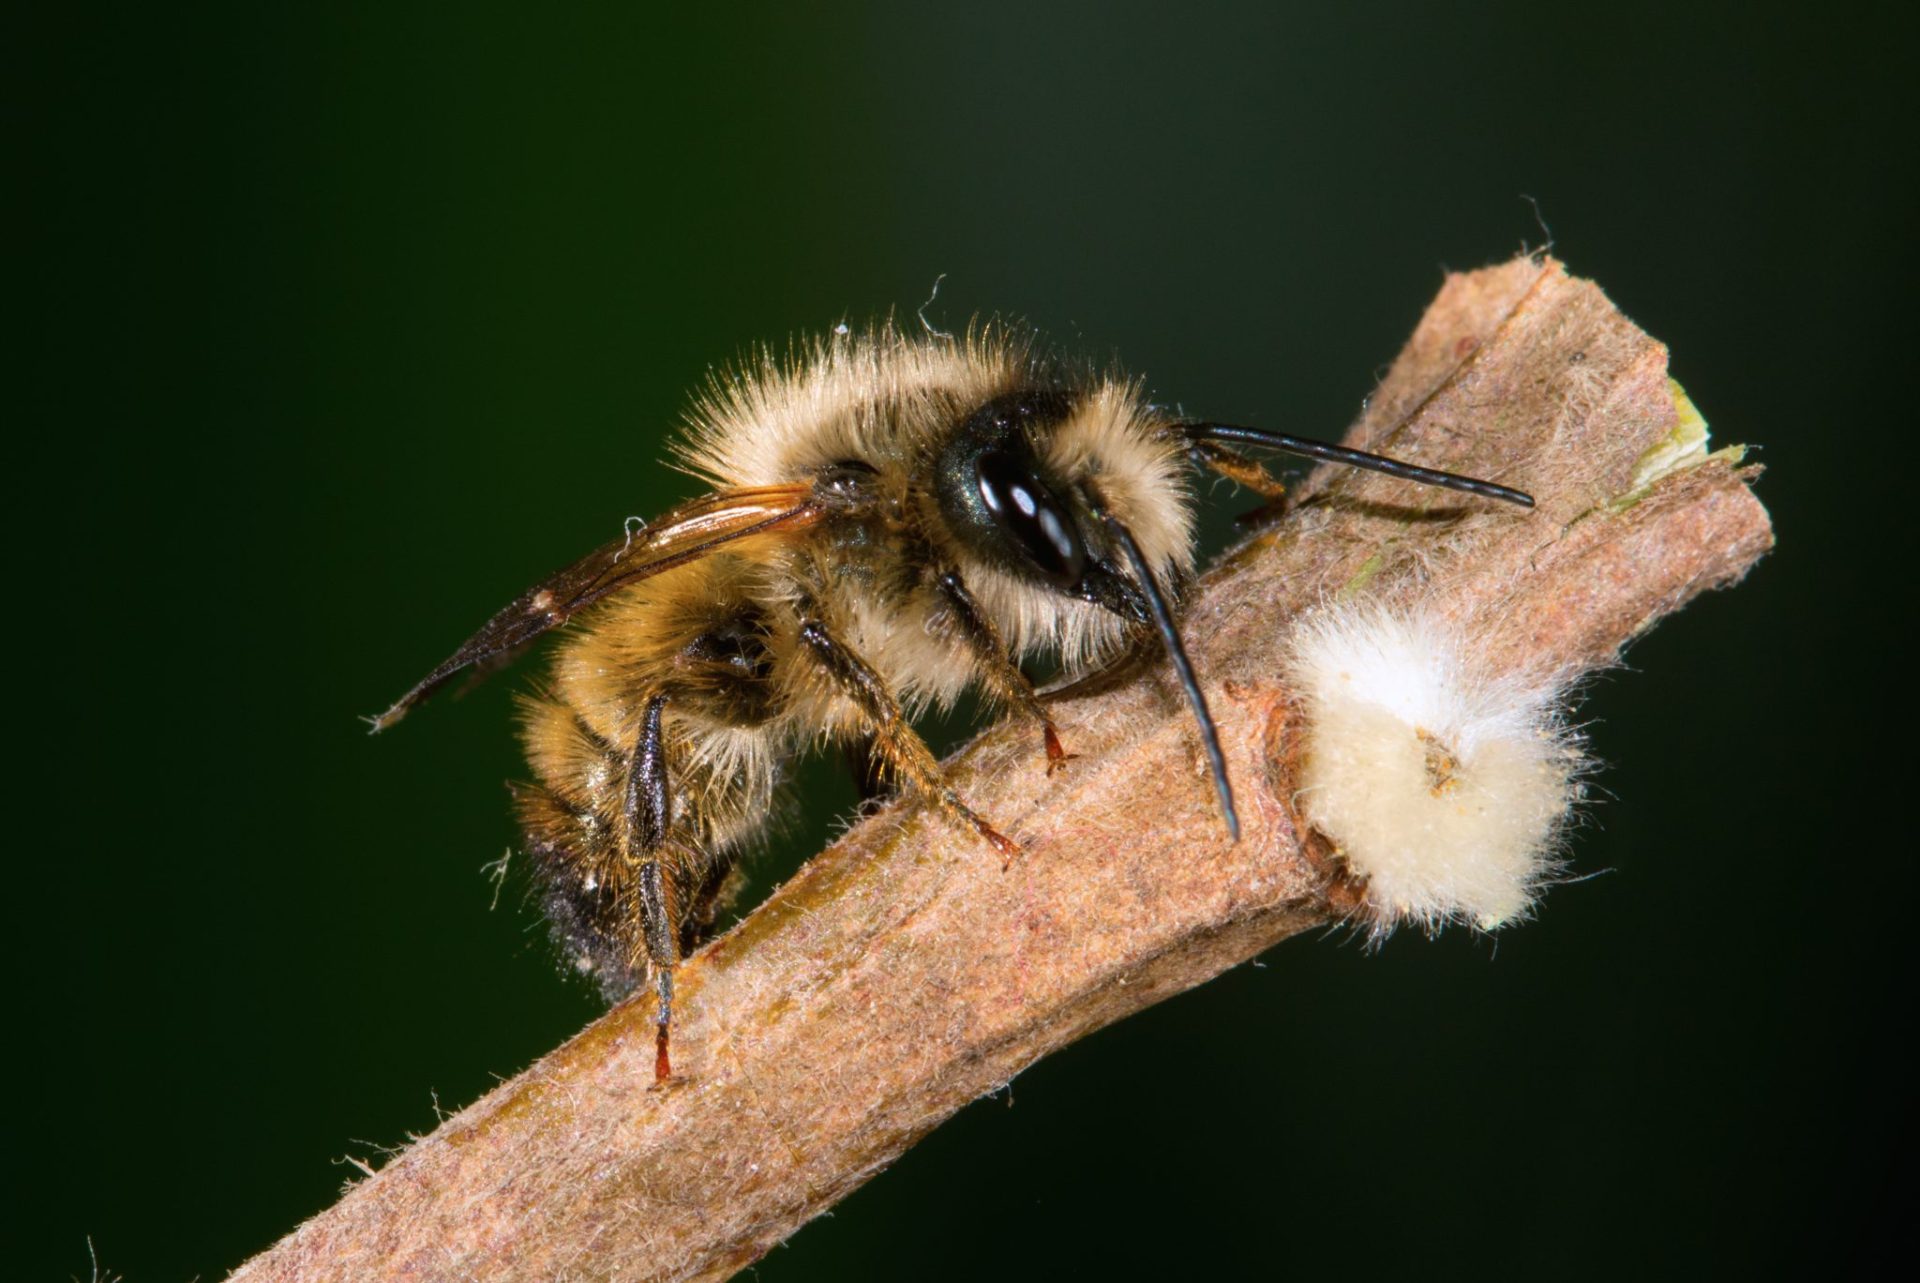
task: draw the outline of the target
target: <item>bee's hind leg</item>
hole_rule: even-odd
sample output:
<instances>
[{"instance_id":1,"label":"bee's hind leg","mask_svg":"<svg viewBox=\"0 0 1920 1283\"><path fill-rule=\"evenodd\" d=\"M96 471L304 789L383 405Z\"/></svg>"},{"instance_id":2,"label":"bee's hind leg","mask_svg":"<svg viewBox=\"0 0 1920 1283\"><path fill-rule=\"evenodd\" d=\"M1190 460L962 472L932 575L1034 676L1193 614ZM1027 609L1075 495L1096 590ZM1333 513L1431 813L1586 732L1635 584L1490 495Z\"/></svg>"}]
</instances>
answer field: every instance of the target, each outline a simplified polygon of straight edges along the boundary
<instances>
[{"instance_id":1,"label":"bee's hind leg","mask_svg":"<svg viewBox=\"0 0 1920 1283\"><path fill-rule=\"evenodd\" d=\"M1002 703L1038 721L1042 729L1049 776L1079 755L1066 752L1062 746L1055 723L1038 698L1033 685L1016 662L993 623L973 597L956 571L944 571L936 580L936 588L951 621L953 632L966 648L981 678Z\"/></svg>"},{"instance_id":2,"label":"bee's hind leg","mask_svg":"<svg viewBox=\"0 0 1920 1283\"><path fill-rule=\"evenodd\" d=\"M655 1085L663 1084L672 1076L669 1047L675 969L680 961L671 882L660 864L671 815L662 717L668 696L656 692L647 701L640 735L631 760L624 808L629 856L638 864L637 883L647 959L658 996Z\"/></svg>"},{"instance_id":3,"label":"bee's hind leg","mask_svg":"<svg viewBox=\"0 0 1920 1283\"><path fill-rule=\"evenodd\" d=\"M878 673L822 622L809 618L802 621L798 635L805 650L832 680L838 690L861 710L873 742L873 754L890 775L973 828L1010 864L1020 848L965 804L957 792L948 785L930 749L910 724Z\"/></svg>"}]
</instances>

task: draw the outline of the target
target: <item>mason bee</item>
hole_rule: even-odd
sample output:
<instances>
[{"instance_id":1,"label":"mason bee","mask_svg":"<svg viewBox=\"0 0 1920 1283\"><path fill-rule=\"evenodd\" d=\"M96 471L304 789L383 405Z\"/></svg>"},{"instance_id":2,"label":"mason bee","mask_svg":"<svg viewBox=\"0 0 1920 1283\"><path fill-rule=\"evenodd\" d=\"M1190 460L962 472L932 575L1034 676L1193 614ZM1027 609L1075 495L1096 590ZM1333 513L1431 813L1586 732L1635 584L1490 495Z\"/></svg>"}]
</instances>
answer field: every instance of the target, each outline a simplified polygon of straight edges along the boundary
<instances>
[{"instance_id":1,"label":"mason bee","mask_svg":"<svg viewBox=\"0 0 1920 1283\"><path fill-rule=\"evenodd\" d=\"M546 687L522 700L521 735L535 782L515 789L515 804L554 932L616 999L649 977L658 991L656 1079L667 1080L674 968L708 931L727 897L738 851L766 828L783 768L814 742L859 743L896 789L929 802L1011 861L1019 848L945 783L935 757L911 725L915 714L978 689L996 709L1034 724L1049 774L1070 758L1022 663L1045 652L1068 678L1095 671L1158 636L1190 704L1228 833L1239 837L1233 798L1213 723L1181 641L1174 606L1194 567L1193 467L1207 468L1272 497L1280 488L1240 445L1338 462L1530 507L1531 497L1503 486L1285 434L1182 418L1148 402L1138 381L1058 359L1025 332L989 323L961 337L839 330L782 362L767 353L697 397L677 459L713 489L552 575L510 604L373 722L382 730L465 669L493 666L542 634L578 618L555 652Z\"/></svg>"}]
</instances>

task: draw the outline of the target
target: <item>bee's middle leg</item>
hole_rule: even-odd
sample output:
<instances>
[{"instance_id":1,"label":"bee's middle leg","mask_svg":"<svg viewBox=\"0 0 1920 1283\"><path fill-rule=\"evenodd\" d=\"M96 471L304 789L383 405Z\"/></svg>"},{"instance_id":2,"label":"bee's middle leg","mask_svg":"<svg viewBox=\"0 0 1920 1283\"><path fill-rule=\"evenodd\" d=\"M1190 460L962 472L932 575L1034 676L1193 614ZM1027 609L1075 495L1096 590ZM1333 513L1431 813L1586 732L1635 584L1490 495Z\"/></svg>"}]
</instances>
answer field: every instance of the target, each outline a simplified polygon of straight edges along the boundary
<instances>
[{"instance_id":1,"label":"bee's middle leg","mask_svg":"<svg viewBox=\"0 0 1920 1283\"><path fill-rule=\"evenodd\" d=\"M1078 755L1064 751L1053 719L1040 702L1032 684L1016 662L994 624L978 604L957 572L949 570L938 575L936 589L981 677L1001 702L1038 721L1042 729L1049 776Z\"/></svg>"},{"instance_id":2,"label":"bee's middle leg","mask_svg":"<svg viewBox=\"0 0 1920 1283\"><path fill-rule=\"evenodd\" d=\"M798 634L805 649L834 683L838 690L858 707L867 721L875 756L886 766L887 772L975 829L1009 864L1020 848L965 804L957 792L948 785L930 749L911 725L876 670L817 619L804 619Z\"/></svg>"}]
</instances>

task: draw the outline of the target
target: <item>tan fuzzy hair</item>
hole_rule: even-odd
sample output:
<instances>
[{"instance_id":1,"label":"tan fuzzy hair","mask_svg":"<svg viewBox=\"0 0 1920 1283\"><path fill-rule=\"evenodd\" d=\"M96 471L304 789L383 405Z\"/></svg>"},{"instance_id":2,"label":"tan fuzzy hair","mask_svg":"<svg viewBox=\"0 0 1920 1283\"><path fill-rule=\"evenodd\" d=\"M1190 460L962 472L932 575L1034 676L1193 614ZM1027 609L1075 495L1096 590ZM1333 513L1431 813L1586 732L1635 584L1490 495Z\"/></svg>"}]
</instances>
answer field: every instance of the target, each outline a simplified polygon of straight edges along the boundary
<instances>
[{"instance_id":1,"label":"tan fuzzy hair","mask_svg":"<svg viewBox=\"0 0 1920 1283\"><path fill-rule=\"evenodd\" d=\"M931 431L1009 388L1042 376L1048 368L1034 336L1024 328L1001 321L975 322L962 337L904 335L888 321L857 331L843 326L824 336L796 339L783 356L764 346L736 365L718 370L694 401L674 454L685 468L716 487L767 485L790 481L843 458L915 462Z\"/></svg>"},{"instance_id":2,"label":"tan fuzzy hair","mask_svg":"<svg viewBox=\"0 0 1920 1283\"><path fill-rule=\"evenodd\" d=\"M779 745L712 705L723 687L701 699L701 672L681 654L688 641L725 616L731 603L763 596L771 576L765 558L779 555L776 549L747 546L712 556L641 582L610 598L589 618L587 627L569 633L553 659L550 687L585 731L600 744L630 748L637 736L647 682L634 680L639 674L693 689L670 707L666 723L683 769L731 782L725 793L729 798L764 799L771 795ZM737 827L753 825L751 816L701 817L707 840L727 841ZM555 777L543 759L542 738L528 722L529 760L542 780ZM791 647L791 640L776 629L767 640L777 648Z\"/></svg>"},{"instance_id":3,"label":"tan fuzzy hair","mask_svg":"<svg viewBox=\"0 0 1920 1283\"><path fill-rule=\"evenodd\" d=\"M903 334L890 324L798 342L784 359L763 348L737 369L718 373L695 403L676 457L687 470L719 487L778 484L807 476L839 459L873 462L907 488L928 481L933 453L957 419L997 396L1027 385L1064 385L1074 392L1074 411L1034 445L1041 459L1061 477L1087 481L1113 515L1129 528L1164 590L1171 594L1193 569L1194 506L1183 450L1163 414L1148 405L1137 380L1060 360L1044 350L1028 329L1002 320L972 323L962 336ZM949 536L940 541L1014 652L1022 660L1050 651L1067 672L1079 671L1108 657L1124 638L1124 624L1113 614L981 561ZM886 622L862 617L846 623L863 645L895 651L902 697L911 705L947 706L972 680L944 642L923 646ZM919 516L935 536L942 532L938 514L924 510Z\"/></svg>"}]
</instances>

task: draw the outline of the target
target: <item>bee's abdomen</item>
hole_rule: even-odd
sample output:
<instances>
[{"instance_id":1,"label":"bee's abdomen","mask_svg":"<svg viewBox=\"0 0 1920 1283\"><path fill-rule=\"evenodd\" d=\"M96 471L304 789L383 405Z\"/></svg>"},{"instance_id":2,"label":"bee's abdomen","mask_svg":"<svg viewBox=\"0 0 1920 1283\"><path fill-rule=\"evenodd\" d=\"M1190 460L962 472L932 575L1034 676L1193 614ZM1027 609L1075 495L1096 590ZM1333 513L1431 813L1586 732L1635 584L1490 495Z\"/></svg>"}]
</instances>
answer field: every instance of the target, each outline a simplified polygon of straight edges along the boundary
<instances>
[{"instance_id":1,"label":"bee's abdomen","mask_svg":"<svg viewBox=\"0 0 1920 1283\"><path fill-rule=\"evenodd\" d=\"M610 827L545 787L519 784L513 791L537 892L557 945L576 970L594 977L609 1001L617 1001L638 985L645 973L641 930L630 877L620 876Z\"/></svg>"}]
</instances>

